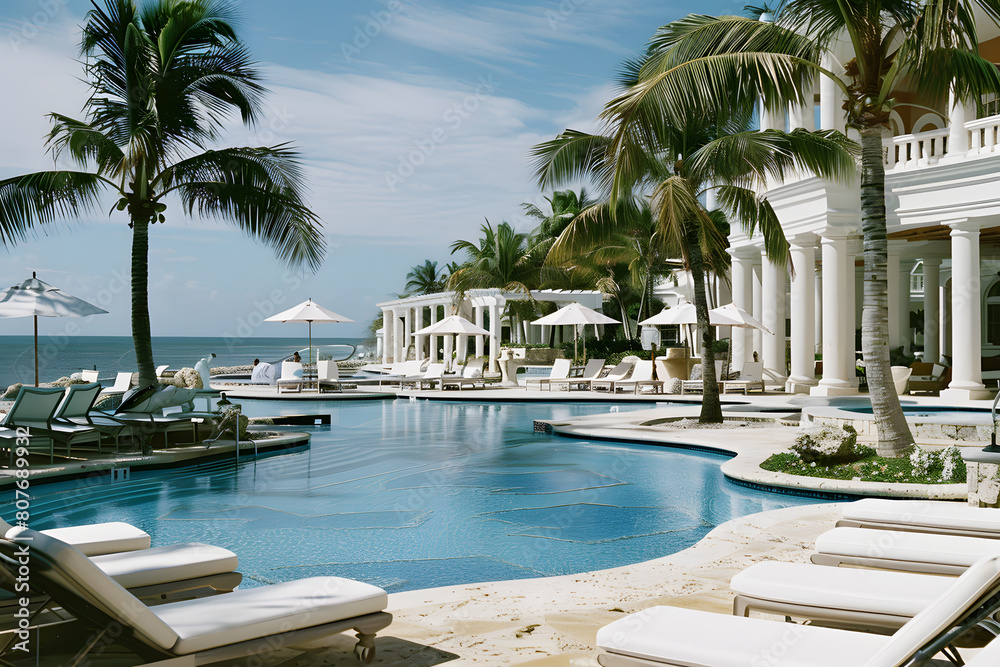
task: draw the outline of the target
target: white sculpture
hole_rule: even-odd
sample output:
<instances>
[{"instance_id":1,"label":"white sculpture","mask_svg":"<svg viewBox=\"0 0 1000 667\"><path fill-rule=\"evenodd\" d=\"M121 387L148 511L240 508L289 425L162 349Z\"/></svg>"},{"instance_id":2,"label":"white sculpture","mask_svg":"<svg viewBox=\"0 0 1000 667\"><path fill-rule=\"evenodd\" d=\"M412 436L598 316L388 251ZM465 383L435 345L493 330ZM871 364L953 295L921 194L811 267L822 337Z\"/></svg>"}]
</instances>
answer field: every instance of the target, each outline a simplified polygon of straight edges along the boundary
<instances>
[{"instance_id":1,"label":"white sculpture","mask_svg":"<svg viewBox=\"0 0 1000 667\"><path fill-rule=\"evenodd\" d=\"M213 353L210 353L207 357L203 358L196 363L195 369L200 375L202 382L202 389L210 389L210 378L211 374L210 369L210 362L217 356Z\"/></svg>"}]
</instances>

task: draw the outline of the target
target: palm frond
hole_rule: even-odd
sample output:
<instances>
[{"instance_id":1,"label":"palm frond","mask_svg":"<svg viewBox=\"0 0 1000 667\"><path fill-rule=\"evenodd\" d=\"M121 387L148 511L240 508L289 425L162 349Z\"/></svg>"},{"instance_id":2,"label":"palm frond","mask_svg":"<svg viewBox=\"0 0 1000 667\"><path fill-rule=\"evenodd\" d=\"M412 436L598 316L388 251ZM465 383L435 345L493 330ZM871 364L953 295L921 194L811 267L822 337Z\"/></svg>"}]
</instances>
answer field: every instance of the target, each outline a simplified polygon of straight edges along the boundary
<instances>
[{"instance_id":1,"label":"palm frond","mask_svg":"<svg viewBox=\"0 0 1000 667\"><path fill-rule=\"evenodd\" d=\"M788 244L779 220L770 203L764 198L759 197L753 190L730 185L724 185L717 188L718 202L737 220L745 234L752 236L757 233L761 233L765 254L773 263L784 266L788 261L789 253Z\"/></svg>"},{"instance_id":2,"label":"palm frond","mask_svg":"<svg viewBox=\"0 0 1000 667\"><path fill-rule=\"evenodd\" d=\"M53 113L48 115L53 121L53 127L49 135L47 143L54 158L58 159L63 153L67 153L80 166L94 165L100 173L119 179L124 175L127 165L126 156L119 146L106 134L89 124L60 114Z\"/></svg>"},{"instance_id":3,"label":"palm frond","mask_svg":"<svg viewBox=\"0 0 1000 667\"><path fill-rule=\"evenodd\" d=\"M18 176L0 181L0 243L9 248L45 226L63 219L73 218L93 210L99 202L100 194L108 184L106 180L95 174L71 171L49 171Z\"/></svg>"}]
</instances>

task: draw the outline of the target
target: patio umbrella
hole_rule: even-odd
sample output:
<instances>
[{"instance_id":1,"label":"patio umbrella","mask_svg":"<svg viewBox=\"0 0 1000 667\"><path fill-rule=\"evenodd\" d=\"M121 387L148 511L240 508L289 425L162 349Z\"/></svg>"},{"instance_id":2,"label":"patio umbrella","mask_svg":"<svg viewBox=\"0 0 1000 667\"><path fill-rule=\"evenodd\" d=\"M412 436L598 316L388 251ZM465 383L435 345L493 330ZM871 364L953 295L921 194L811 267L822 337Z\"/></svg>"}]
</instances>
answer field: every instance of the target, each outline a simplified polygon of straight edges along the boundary
<instances>
[{"instance_id":1,"label":"patio umbrella","mask_svg":"<svg viewBox=\"0 0 1000 667\"><path fill-rule=\"evenodd\" d=\"M731 320L735 323L727 325L746 328L755 328L769 334L771 333L762 323L744 310L732 303L712 310L710 313L715 313Z\"/></svg>"},{"instance_id":2,"label":"patio umbrella","mask_svg":"<svg viewBox=\"0 0 1000 667\"><path fill-rule=\"evenodd\" d=\"M34 322L35 387L39 385L38 356L38 317L83 317L98 314L106 314L107 311L66 293L38 279L33 271L33 277L6 290L0 298L0 317L20 317L33 316Z\"/></svg>"},{"instance_id":3,"label":"patio umbrella","mask_svg":"<svg viewBox=\"0 0 1000 667\"><path fill-rule=\"evenodd\" d=\"M354 322L354 320L338 314L312 302L311 298L306 301L294 307L265 319L264 321L279 322L308 322L309 340L309 356L308 363L311 363L312 346L311 341L311 326L313 322L329 323L348 322Z\"/></svg>"},{"instance_id":4,"label":"patio umbrella","mask_svg":"<svg viewBox=\"0 0 1000 667\"><path fill-rule=\"evenodd\" d=\"M567 305L553 313L532 322L532 324L554 326L564 325L585 326L589 324L609 324L621 322L578 303L574 302ZM576 357L578 335L574 337L574 357ZM586 357L585 340L584 338L584 357ZM574 332L578 334L578 329Z\"/></svg>"},{"instance_id":5,"label":"patio umbrella","mask_svg":"<svg viewBox=\"0 0 1000 667\"><path fill-rule=\"evenodd\" d=\"M666 309L657 314L638 323L640 325L691 325L697 323L696 309L694 304L686 303L685 304ZM718 308L709 311L710 326L740 326L736 320L718 312Z\"/></svg>"},{"instance_id":6,"label":"patio umbrella","mask_svg":"<svg viewBox=\"0 0 1000 667\"><path fill-rule=\"evenodd\" d=\"M421 335L489 335L489 331L458 315L453 315L444 318L438 322L430 325L414 332L414 336ZM450 356L450 352L446 345L445 350L446 356ZM450 371L451 360L449 357L446 361ZM450 343L450 339L446 339L446 344Z\"/></svg>"}]
</instances>

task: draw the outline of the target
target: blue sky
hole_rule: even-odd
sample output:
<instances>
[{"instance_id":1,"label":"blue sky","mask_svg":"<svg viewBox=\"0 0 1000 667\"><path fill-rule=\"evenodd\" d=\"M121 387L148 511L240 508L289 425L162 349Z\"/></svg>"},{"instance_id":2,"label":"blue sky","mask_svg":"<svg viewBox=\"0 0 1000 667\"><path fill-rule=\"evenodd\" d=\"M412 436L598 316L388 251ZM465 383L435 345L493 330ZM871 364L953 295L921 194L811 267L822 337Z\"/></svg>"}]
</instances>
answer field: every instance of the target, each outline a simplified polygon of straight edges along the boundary
<instances>
[{"instance_id":1,"label":"blue sky","mask_svg":"<svg viewBox=\"0 0 1000 667\"><path fill-rule=\"evenodd\" d=\"M150 306L154 336L295 335L279 324L259 324L260 317L310 298L359 322L324 327L319 336L356 336L377 312L374 305L402 291L409 268L428 259L447 264L452 240L475 240L483 220L508 221L526 232L532 225L521 216L521 202L545 203L530 177L529 148L569 127L587 131L614 90L614 76L621 62L641 49L657 27L690 12L739 13L745 1L710 0L697 6L677 1L564 0L560 2L365 0L355 2L238 0L243 36L263 69L271 93L263 121L251 130L234 122L222 143L229 145L270 145L291 140L302 150L310 183L309 202L324 221L329 250L324 266L315 274L289 271L267 250L223 224L184 217L174 201L166 225L155 225L150 238ZM42 146L50 111L78 117L87 92L76 56L79 28L89 4L81 0L5 0L0 6L0 88L14 93L0 113L0 178L53 167ZM110 314L76 321L80 335L130 335L128 272L131 238L123 215L100 212L6 251L0 263L0 286L7 287L38 271L39 278L104 307ZM0 319L0 335L31 333L27 319ZM66 321L42 320L40 333L65 333Z\"/></svg>"}]
</instances>

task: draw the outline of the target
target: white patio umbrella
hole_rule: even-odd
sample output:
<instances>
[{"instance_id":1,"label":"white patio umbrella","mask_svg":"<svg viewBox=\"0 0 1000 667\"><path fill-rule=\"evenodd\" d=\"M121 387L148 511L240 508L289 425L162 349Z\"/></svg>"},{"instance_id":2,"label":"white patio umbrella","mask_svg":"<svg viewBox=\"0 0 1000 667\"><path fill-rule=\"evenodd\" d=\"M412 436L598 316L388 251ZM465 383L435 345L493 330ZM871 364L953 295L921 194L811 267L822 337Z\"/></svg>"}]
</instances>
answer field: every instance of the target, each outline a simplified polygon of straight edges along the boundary
<instances>
[{"instance_id":1,"label":"white patio umbrella","mask_svg":"<svg viewBox=\"0 0 1000 667\"><path fill-rule=\"evenodd\" d=\"M681 305L666 309L657 314L638 323L640 325L691 325L697 323L696 309L694 304L686 303ZM714 309L709 311L710 326L740 326L736 320L718 312Z\"/></svg>"},{"instance_id":2,"label":"white patio umbrella","mask_svg":"<svg viewBox=\"0 0 1000 667\"><path fill-rule=\"evenodd\" d=\"M543 317L532 322L532 324L546 326L574 325L574 327L590 325L619 323L621 322L580 304L573 302L551 314ZM576 357L577 347L577 341L579 330L575 328L574 349L574 357ZM585 338L584 340L584 357L586 357Z\"/></svg>"},{"instance_id":3,"label":"white patio umbrella","mask_svg":"<svg viewBox=\"0 0 1000 667\"><path fill-rule=\"evenodd\" d=\"M38 279L33 271L33 277L6 290L0 297L0 317L21 317L32 316L34 321L35 386L39 385L38 356L38 317L83 317L98 314L106 314L107 311L66 293Z\"/></svg>"},{"instance_id":4,"label":"white patio umbrella","mask_svg":"<svg viewBox=\"0 0 1000 667\"><path fill-rule=\"evenodd\" d=\"M458 315L451 315L435 323L414 332L414 336L425 335L466 335L489 335L489 331L476 325L467 319ZM446 349L445 347L446 356L450 357L450 352L447 346L451 339L446 339ZM447 358L445 362L449 370L451 366L451 359Z\"/></svg>"},{"instance_id":5,"label":"white patio umbrella","mask_svg":"<svg viewBox=\"0 0 1000 667\"><path fill-rule=\"evenodd\" d=\"M311 339L311 326L313 322L327 323L354 322L354 320L329 310L313 302L310 297L306 302L301 303L294 307L265 319L265 321L278 322L308 322L309 338L309 359L307 363L311 363L312 344Z\"/></svg>"},{"instance_id":6,"label":"white patio umbrella","mask_svg":"<svg viewBox=\"0 0 1000 667\"><path fill-rule=\"evenodd\" d=\"M744 310L731 303L712 310L709 313L715 313L734 322L735 323L727 325L746 328L755 328L769 334L771 333L762 323Z\"/></svg>"}]
</instances>

